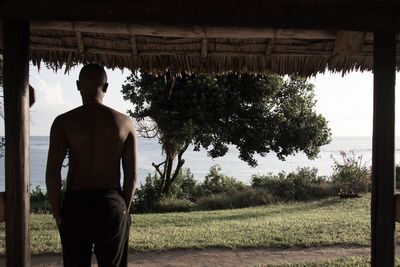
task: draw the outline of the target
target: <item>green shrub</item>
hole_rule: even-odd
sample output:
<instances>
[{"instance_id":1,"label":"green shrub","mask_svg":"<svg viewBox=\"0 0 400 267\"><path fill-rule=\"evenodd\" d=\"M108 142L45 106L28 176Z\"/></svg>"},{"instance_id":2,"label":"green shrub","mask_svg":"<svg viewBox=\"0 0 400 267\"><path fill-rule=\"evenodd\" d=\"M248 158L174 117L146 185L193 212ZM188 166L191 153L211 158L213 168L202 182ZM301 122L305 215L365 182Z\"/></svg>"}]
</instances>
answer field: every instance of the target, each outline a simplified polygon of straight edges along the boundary
<instances>
[{"instance_id":1,"label":"green shrub","mask_svg":"<svg viewBox=\"0 0 400 267\"><path fill-rule=\"evenodd\" d=\"M50 213L51 211L50 204L48 200L47 192L43 192L40 187L41 186L37 186L31 191L30 198L30 208L31 212L38 213Z\"/></svg>"},{"instance_id":2,"label":"green shrub","mask_svg":"<svg viewBox=\"0 0 400 267\"><path fill-rule=\"evenodd\" d=\"M40 186L36 186L31 192L30 195L30 208L31 212L36 213L50 213L51 211L51 207L48 198L47 192L41 190ZM62 179L61 184L61 188L62 200L66 190L66 179Z\"/></svg>"},{"instance_id":3,"label":"green shrub","mask_svg":"<svg viewBox=\"0 0 400 267\"><path fill-rule=\"evenodd\" d=\"M371 175L370 168L366 166L366 164L362 162L362 156L356 156L354 152L350 151L348 154L341 150L340 154L343 162L339 162L339 161L332 157L334 161L332 178L332 182L338 186L340 190L339 195L342 197L358 197L362 192L367 192L370 186L371 180Z\"/></svg>"},{"instance_id":4,"label":"green shrub","mask_svg":"<svg viewBox=\"0 0 400 267\"><path fill-rule=\"evenodd\" d=\"M305 197L304 200L310 200L326 198L334 196L337 196L339 193L339 187L336 185L332 183L328 182L321 182L317 184L311 184L308 186L308 190L306 194L307 194L308 198Z\"/></svg>"},{"instance_id":5,"label":"green shrub","mask_svg":"<svg viewBox=\"0 0 400 267\"><path fill-rule=\"evenodd\" d=\"M145 183L140 185L135 192L133 200L133 211L141 213L152 212L156 210L156 206L157 202L161 201L160 196L157 195L158 189L160 185L161 179L156 173L152 175L149 173L145 180ZM174 182L171 186L168 195L161 196L161 198L166 198L181 199L188 200L192 202L200 195L199 188L198 184L190 170L191 169L186 168L182 169Z\"/></svg>"},{"instance_id":6,"label":"green shrub","mask_svg":"<svg viewBox=\"0 0 400 267\"><path fill-rule=\"evenodd\" d=\"M282 201L304 201L317 199L337 195L337 187L328 181L325 177L317 175L318 170L315 168L302 167L304 168L299 168L295 171L287 174L283 171L275 175L270 173L266 175L252 175L251 184L253 188L263 188L278 199Z\"/></svg>"},{"instance_id":7,"label":"green shrub","mask_svg":"<svg viewBox=\"0 0 400 267\"><path fill-rule=\"evenodd\" d=\"M153 209L157 212L185 212L192 211L194 208L194 203L189 200L185 199L171 198L172 197L168 198L163 198L159 201L158 201Z\"/></svg>"},{"instance_id":8,"label":"green shrub","mask_svg":"<svg viewBox=\"0 0 400 267\"><path fill-rule=\"evenodd\" d=\"M153 174L155 175L148 174L145 179L145 183L140 185L136 190L133 198L133 202L132 207L133 211L140 213L150 212L154 210L155 205L157 201L157 196L158 188L160 181L159 175Z\"/></svg>"},{"instance_id":9,"label":"green shrub","mask_svg":"<svg viewBox=\"0 0 400 267\"><path fill-rule=\"evenodd\" d=\"M264 190L250 188L243 191L239 191L231 193L227 193L215 194L200 198L196 203L196 210L210 210L229 209L249 207L269 204L274 202L274 197L269 193Z\"/></svg>"},{"instance_id":10,"label":"green shrub","mask_svg":"<svg viewBox=\"0 0 400 267\"><path fill-rule=\"evenodd\" d=\"M200 189L198 183L194 178L194 176L191 172L189 168L183 168L185 169L181 169L177 177L171 187L169 192L168 197L173 197L181 199L187 199L191 201L193 201L201 195Z\"/></svg>"},{"instance_id":11,"label":"green shrub","mask_svg":"<svg viewBox=\"0 0 400 267\"><path fill-rule=\"evenodd\" d=\"M219 165L215 165L210 168L209 173L205 176L205 180L199 185L199 195L206 196L214 194L229 193L245 190L246 186L243 182L239 181L235 178L224 175L221 171L221 167Z\"/></svg>"}]
</instances>

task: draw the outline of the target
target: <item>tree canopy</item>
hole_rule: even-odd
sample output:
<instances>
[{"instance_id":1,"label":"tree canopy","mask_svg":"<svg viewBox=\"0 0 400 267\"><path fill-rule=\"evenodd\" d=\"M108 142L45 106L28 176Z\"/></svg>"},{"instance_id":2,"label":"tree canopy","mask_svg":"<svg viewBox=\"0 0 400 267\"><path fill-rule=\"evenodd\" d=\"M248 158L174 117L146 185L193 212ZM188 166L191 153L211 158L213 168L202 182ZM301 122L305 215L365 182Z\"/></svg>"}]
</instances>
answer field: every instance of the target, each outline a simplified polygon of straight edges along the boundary
<instances>
[{"instance_id":1,"label":"tree canopy","mask_svg":"<svg viewBox=\"0 0 400 267\"><path fill-rule=\"evenodd\" d=\"M271 152L275 152L279 159L284 160L286 156L302 151L310 158L314 158L318 155L320 146L327 144L330 140L330 130L324 117L316 113L313 86L304 79L295 76L286 78L275 75L240 75L231 74L214 76L192 75L183 74L178 77L169 75L163 76L155 76L144 73L134 73L127 78L122 90L124 99L131 101L134 105L134 109L129 111L130 116L136 119L142 136L151 137L158 137L166 158L165 162L153 165L163 178L172 180L184 163L182 155L191 143L197 151L202 147L208 151L209 157L222 157L229 151L229 145L233 145L239 150L239 158L252 166L257 166L256 154L264 156ZM178 157L175 172L171 174L173 161ZM161 165L165 166L163 171L159 169Z\"/></svg>"}]
</instances>

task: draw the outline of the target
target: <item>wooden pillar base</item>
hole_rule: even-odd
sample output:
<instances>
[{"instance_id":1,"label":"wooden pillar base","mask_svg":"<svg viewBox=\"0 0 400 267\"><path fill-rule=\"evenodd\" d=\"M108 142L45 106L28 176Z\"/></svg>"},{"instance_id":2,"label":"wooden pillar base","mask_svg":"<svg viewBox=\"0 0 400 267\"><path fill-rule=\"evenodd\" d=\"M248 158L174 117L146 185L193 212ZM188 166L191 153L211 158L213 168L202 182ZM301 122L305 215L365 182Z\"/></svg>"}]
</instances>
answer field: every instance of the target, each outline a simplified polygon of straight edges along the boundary
<instances>
[{"instance_id":1,"label":"wooden pillar base","mask_svg":"<svg viewBox=\"0 0 400 267\"><path fill-rule=\"evenodd\" d=\"M3 40L4 46L3 53L4 65L3 69L4 89L5 140L5 165L6 229L6 265L9 267L26 267L30 266L30 250L29 217L30 208L29 195L29 93L28 85L29 69L29 23L26 21L5 20L3 24Z\"/></svg>"},{"instance_id":2,"label":"wooden pillar base","mask_svg":"<svg viewBox=\"0 0 400 267\"><path fill-rule=\"evenodd\" d=\"M373 123L373 138L372 171L371 226L371 266L376 267L393 267L395 254L395 203L394 199L395 185L395 94L396 32L374 32L374 100Z\"/></svg>"}]
</instances>

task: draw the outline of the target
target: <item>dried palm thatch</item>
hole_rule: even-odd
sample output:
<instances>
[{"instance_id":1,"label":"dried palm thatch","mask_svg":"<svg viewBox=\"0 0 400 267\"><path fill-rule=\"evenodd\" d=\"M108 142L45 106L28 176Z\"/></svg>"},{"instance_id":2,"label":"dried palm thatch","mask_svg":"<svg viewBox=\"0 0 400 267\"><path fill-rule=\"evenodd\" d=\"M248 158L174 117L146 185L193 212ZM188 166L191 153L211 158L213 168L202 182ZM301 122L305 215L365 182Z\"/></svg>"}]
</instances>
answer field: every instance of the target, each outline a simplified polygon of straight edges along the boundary
<instances>
[{"instance_id":1,"label":"dried palm thatch","mask_svg":"<svg viewBox=\"0 0 400 267\"><path fill-rule=\"evenodd\" d=\"M245 72L256 73L271 72L281 74L292 74L296 73L303 76L309 76L327 70L344 73L354 70L372 70L373 38L372 33L304 30L285 30L262 28L187 27L177 27L154 25L140 25L88 22L56 22L31 22L30 55L33 64L39 66L43 62L56 69L60 68L65 65L67 70L78 63L96 62L109 68L128 68L132 70L140 69L149 72L160 74L167 70L175 72L215 73L232 72L241 73Z\"/></svg>"}]
</instances>

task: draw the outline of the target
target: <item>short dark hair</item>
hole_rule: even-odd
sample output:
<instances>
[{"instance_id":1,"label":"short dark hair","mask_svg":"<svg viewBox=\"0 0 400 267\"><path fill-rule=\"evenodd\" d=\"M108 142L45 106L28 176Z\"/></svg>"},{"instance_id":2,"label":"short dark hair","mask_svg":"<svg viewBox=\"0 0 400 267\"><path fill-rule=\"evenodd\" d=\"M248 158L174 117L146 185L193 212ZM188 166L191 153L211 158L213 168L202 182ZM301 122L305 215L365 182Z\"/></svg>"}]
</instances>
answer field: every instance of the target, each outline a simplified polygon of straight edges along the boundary
<instances>
[{"instance_id":1,"label":"short dark hair","mask_svg":"<svg viewBox=\"0 0 400 267\"><path fill-rule=\"evenodd\" d=\"M92 64L87 64L83 66L80 72L79 76L79 80L84 79L85 76L89 75L98 75L106 80L103 82L107 82L107 75L103 67L97 64L90 63Z\"/></svg>"}]
</instances>

